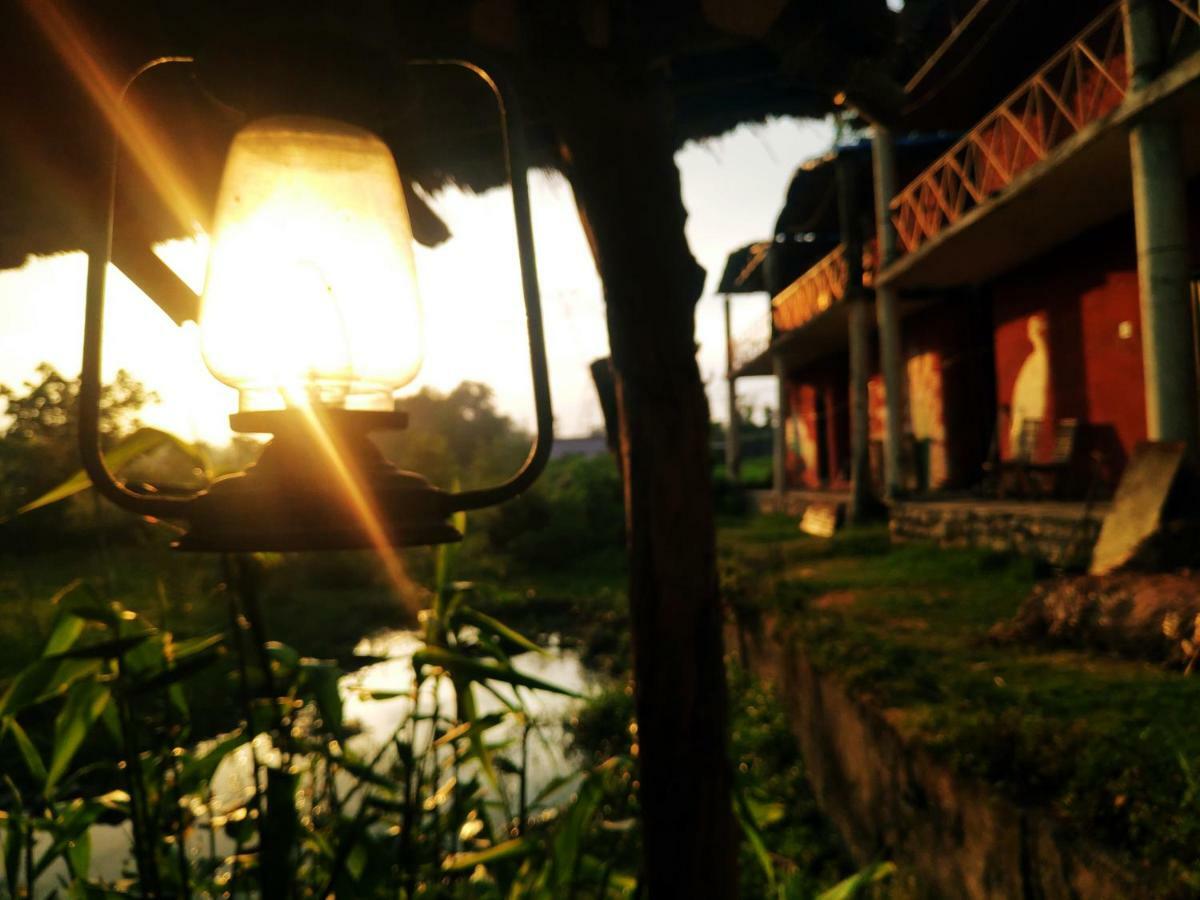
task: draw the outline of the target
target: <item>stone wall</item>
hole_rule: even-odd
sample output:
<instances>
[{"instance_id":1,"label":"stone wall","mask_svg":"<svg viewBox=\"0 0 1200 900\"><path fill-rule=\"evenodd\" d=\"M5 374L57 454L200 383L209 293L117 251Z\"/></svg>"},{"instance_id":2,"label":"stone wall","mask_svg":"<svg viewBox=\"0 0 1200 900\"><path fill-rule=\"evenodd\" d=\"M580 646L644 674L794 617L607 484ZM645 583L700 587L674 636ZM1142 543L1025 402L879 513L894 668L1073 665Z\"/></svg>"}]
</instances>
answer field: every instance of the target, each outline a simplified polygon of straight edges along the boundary
<instances>
[{"instance_id":1,"label":"stone wall","mask_svg":"<svg viewBox=\"0 0 1200 900\"><path fill-rule=\"evenodd\" d=\"M1010 552L1040 559L1065 568L1085 568L1099 535L1104 509L1085 510L1082 504L968 502L906 502L893 505L890 514L889 526L893 540L929 540L942 546L983 548L1001 552Z\"/></svg>"},{"instance_id":2,"label":"stone wall","mask_svg":"<svg viewBox=\"0 0 1200 900\"><path fill-rule=\"evenodd\" d=\"M731 627L728 644L740 654L744 667L777 688L800 747L818 803L842 834L854 858L862 864L881 859L896 861L918 884L918 895L959 900L1007 900L1029 896L1045 900L1138 898L1150 896L1110 858L1078 836L1070 834L1046 812L1020 808L998 797L988 785L955 776L919 748L909 746L889 721L889 712L872 708L849 694L834 678L813 668L801 643L774 617L751 617Z\"/></svg>"}]
</instances>

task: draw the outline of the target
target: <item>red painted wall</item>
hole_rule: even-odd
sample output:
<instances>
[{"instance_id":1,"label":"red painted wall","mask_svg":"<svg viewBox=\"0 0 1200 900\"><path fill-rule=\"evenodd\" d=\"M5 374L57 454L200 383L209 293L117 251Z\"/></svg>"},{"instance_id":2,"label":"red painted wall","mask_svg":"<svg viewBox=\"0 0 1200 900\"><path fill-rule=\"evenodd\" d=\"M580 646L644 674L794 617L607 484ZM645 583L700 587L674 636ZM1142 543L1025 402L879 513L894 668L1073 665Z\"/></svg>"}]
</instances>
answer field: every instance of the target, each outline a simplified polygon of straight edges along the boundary
<instances>
[{"instance_id":1,"label":"red painted wall","mask_svg":"<svg viewBox=\"0 0 1200 900\"><path fill-rule=\"evenodd\" d=\"M996 281L993 286L996 380L1004 427L1000 448L1005 456L1012 454L1004 408L1025 402L1017 388L1022 367L1035 351L1030 334L1030 318L1041 317L1034 330L1044 330L1047 361L1043 420L1050 423L1072 417L1081 421L1077 457L1081 477L1089 476L1089 456L1096 454L1100 483L1114 485L1135 443L1146 438L1140 316L1133 223L1125 217L1089 232ZM1043 427L1038 444L1040 455L1051 451L1054 425ZM1025 395L1033 396L1032 389L1026 386Z\"/></svg>"},{"instance_id":2,"label":"red painted wall","mask_svg":"<svg viewBox=\"0 0 1200 900\"><path fill-rule=\"evenodd\" d=\"M902 323L906 391L906 433L911 437L909 487L932 490L967 487L979 480L994 421L990 314L983 298L967 292L953 294L937 304L905 318Z\"/></svg>"},{"instance_id":3,"label":"red painted wall","mask_svg":"<svg viewBox=\"0 0 1200 900\"><path fill-rule=\"evenodd\" d=\"M931 489L966 486L978 480L994 420L990 314L974 296L957 296L903 320L905 434L909 435L909 486ZM790 413L787 465L789 486L848 488L851 407L847 355L842 353L789 374ZM871 468L876 492L883 490L883 444L886 437L886 393L880 371L877 341L871 341L868 410Z\"/></svg>"},{"instance_id":4,"label":"red painted wall","mask_svg":"<svg viewBox=\"0 0 1200 900\"><path fill-rule=\"evenodd\" d=\"M809 489L846 487L849 464L849 448L848 359L843 352L788 374L789 419L786 428L786 463L788 486Z\"/></svg>"}]
</instances>

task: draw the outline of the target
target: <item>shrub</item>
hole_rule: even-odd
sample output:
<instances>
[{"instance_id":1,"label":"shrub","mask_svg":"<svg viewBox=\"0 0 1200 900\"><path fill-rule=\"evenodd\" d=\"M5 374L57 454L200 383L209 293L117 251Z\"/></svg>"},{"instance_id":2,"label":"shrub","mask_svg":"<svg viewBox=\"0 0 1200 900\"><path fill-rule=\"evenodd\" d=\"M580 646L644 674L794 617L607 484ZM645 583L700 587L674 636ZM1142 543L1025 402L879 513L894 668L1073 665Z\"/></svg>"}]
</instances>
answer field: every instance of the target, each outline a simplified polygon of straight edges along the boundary
<instances>
[{"instance_id":1,"label":"shrub","mask_svg":"<svg viewBox=\"0 0 1200 900\"><path fill-rule=\"evenodd\" d=\"M497 510L484 526L491 549L505 554L521 567L560 568L583 555L622 546L624 535L624 515L621 481L614 461L607 455L593 457L572 456L552 461L535 487L521 497Z\"/></svg>"}]
</instances>

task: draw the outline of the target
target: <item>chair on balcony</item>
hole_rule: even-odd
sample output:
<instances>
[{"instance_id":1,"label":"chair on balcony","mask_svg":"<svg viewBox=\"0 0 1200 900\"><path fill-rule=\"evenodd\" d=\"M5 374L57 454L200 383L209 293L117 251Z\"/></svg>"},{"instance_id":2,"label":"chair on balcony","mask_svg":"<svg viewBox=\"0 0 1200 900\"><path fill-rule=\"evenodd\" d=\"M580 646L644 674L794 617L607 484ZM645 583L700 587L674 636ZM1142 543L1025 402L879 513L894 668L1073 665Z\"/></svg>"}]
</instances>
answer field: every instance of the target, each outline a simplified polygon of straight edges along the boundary
<instances>
[{"instance_id":1,"label":"chair on balcony","mask_svg":"<svg viewBox=\"0 0 1200 900\"><path fill-rule=\"evenodd\" d=\"M1036 480L1043 482L1039 492L1040 496L1061 496L1075 456L1080 422L1074 418L1063 418L1055 424L1054 442L1050 458L1045 461L1029 461L1026 465L1027 475L1033 474Z\"/></svg>"},{"instance_id":2,"label":"chair on balcony","mask_svg":"<svg viewBox=\"0 0 1200 900\"><path fill-rule=\"evenodd\" d=\"M1014 493L1018 496L1036 499L1062 495L1076 454L1079 421L1074 418L1064 418L1055 423L1054 441L1049 458L1038 461L1036 454L1044 423L1041 419L1027 419L1023 421L1010 457L1003 460L999 459L999 442L1002 431L1002 421L998 421L996 434L988 460L983 467L989 477L985 483L996 497L1002 498Z\"/></svg>"},{"instance_id":3,"label":"chair on balcony","mask_svg":"<svg viewBox=\"0 0 1200 900\"><path fill-rule=\"evenodd\" d=\"M1031 492L1029 476L1043 422L1039 419L1024 419L1008 459L1001 458L1000 443L1006 431L1005 424L1007 410L1002 410L998 416L988 457L983 466L985 474L984 489L986 494L1001 498L1008 496L1015 485L1017 495L1027 495Z\"/></svg>"}]
</instances>

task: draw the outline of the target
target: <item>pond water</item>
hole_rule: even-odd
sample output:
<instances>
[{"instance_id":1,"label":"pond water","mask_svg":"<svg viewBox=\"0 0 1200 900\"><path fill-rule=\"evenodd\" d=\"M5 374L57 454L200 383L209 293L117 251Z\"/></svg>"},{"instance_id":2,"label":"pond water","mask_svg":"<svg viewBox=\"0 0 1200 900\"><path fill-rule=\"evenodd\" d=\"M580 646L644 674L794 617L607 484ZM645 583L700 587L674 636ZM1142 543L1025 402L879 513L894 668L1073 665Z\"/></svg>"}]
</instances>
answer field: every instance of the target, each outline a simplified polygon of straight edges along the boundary
<instances>
[{"instance_id":1,"label":"pond water","mask_svg":"<svg viewBox=\"0 0 1200 900\"><path fill-rule=\"evenodd\" d=\"M350 741L351 750L368 760L381 748L386 749L398 727L407 721L412 708L413 670L412 655L424 646L418 633L395 629L361 640L354 654L374 659L370 663L340 679L345 720L361 729ZM503 711L507 702L522 705L530 727L526 748L528 768L526 791L530 799L573 769L566 747L565 723L583 701L568 696L521 688L518 695L511 686L497 685L494 694L475 688L478 715ZM264 734L252 745L246 744L223 760L214 777L211 810L198 805L193 811L199 822L222 821L225 816L238 815L254 792L254 755L269 764L279 756ZM593 690L597 679L581 662L577 653L552 639L544 653L525 653L511 658L516 670L585 696ZM131 864L131 830L127 822L120 826L95 825L91 830L91 877L108 882L118 881ZM427 679L418 698L418 713L429 713L437 703L443 711L453 709L454 693L447 679L437 680L438 694L434 695L435 681ZM489 745L511 743L515 749L509 755L516 759L525 726L511 715L486 733ZM67 869L59 862L39 879L37 895L46 897L61 885ZM188 843L189 854L196 857L211 853L209 828L193 828ZM565 800L576 784L571 779L549 792L544 802L549 805ZM234 852L234 843L218 830L215 848L220 855ZM413 739L418 750L429 741L429 723L422 723ZM391 695L386 699L372 699L367 692Z\"/></svg>"}]
</instances>

